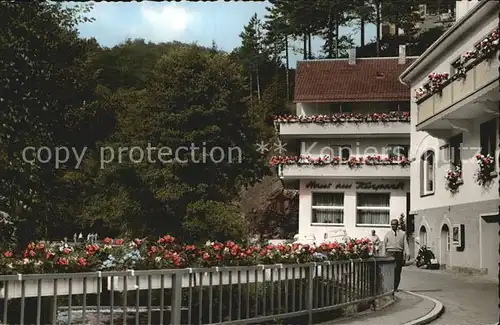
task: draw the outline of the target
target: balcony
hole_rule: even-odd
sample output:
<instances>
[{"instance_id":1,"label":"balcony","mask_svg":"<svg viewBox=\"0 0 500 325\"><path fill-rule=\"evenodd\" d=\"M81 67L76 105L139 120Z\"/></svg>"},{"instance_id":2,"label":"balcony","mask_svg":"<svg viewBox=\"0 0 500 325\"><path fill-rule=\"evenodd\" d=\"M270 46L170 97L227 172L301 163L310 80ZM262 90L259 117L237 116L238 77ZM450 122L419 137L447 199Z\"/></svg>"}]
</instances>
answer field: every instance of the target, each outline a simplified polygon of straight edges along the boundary
<instances>
[{"instance_id":1,"label":"balcony","mask_svg":"<svg viewBox=\"0 0 500 325\"><path fill-rule=\"evenodd\" d=\"M325 115L303 116L285 116L276 118L275 123L281 137L294 138L329 138L337 136L345 137L348 136L365 136L382 137L409 136L410 132L410 117L408 112L391 112L393 113L353 114L338 114L329 116Z\"/></svg>"},{"instance_id":2,"label":"balcony","mask_svg":"<svg viewBox=\"0 0 500 325\"><path fill-rule=\"evenodd\" d=\"M424 131L450 129L459 124L462 125L469 124L469 121L486 114L493 114L497 113L498 107L497 103L500 98L498 90L498 59L499 51L497 50L489 59L483 58L479 58L463 67L462 73L458 73L438 86L439 90L435 92L430 92L417 100L418 110L416 131Z\"/></svg>"},{"instance_id":3,"label":"balcony","mask_svg":"<svg viewBox=\"0 0 500 325\"><path fill-rule=\"evenodd\" d=\"M321 158L315 158L315 160L306 162L287 157L279 157L283 162L270 165L278 165L278 173L281 178L286 179L312 179L317 178L344 179L348 178L353 179L370 179L374 178L391 179L408 179L410 175L409 161L403 157L401 160L392 160L384 159L376 161L370 157L362 158L352 158L347 161L341 161L337 159L321 161Z\"/></svg>"}]
</instances>

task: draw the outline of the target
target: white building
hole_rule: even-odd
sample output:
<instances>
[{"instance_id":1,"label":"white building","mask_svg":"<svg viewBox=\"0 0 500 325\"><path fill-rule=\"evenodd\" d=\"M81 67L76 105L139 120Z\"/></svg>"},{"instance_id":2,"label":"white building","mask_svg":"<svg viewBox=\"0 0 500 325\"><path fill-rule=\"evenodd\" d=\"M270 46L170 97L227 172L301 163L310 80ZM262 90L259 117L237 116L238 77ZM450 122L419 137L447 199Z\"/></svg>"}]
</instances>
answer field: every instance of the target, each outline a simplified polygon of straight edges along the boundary
<instances>
[{"instance_id":1,"label":"white building","mask_svg":"<svg viewBox=\"0 0 500 325\"><path fill-rule=\"evenodd\" d=\"M398 58L368 58L356 59L355 51L351 50L350 59L312 60L298 62L295 83L296 116L283 117L276 122L281 140L286 144L288 158L282 157L273 162L279 166L279 173L285 183L294 183L300 190L299 217L299 234L314 234L317 242L322 242L326 233L345 230L349 236L359 238L369 236L374 228L381 239L390 228L390 220L408 212L410 169L405 164L410 142L409 106L410 102L410 90L399 82L398 77L415 58L405 57L404 45ZM312 161L326 156L334 162L316 166ZM382 157L369 159L377 154Z\"/></svg>"},{"instance_id":2,"label":"white building","mask_svg":"<svg viewBox=\"0 0 500 325\"><path fill-rule=\"evenodd\" d=\"M400 77L401 81L412 87L412 93L418 93L418 98L411 101L411 155L417 159L411 164L411 210L415 217L415 231L422 244L429 246L437 255L441 264L458 271L478 271L496 277L498 273L499 221L498 154L499 76L498 45L498 14L500 10L498 1L480 1L471 6L471 2L461 1L470 7L457 7L457 21L450 29L424 52ZM480 171L476 154L490 155L494 159ZM454 170L455 166L461 166L461 175L450 182L445 178L449 170ZM478 175L485 180L487 184L479 184Z\"/></svg>"}]
</instances>

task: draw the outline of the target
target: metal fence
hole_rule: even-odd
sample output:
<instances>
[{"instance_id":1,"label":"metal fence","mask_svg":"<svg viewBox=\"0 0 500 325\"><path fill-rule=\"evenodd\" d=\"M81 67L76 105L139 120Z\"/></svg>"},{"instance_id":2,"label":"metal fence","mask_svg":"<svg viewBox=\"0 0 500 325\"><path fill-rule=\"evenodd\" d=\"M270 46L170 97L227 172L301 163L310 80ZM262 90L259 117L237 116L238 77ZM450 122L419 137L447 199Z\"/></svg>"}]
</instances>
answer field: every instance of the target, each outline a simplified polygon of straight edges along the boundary
<instances>
[{"instance_id":1,"label":"metal fence","mask_svg":"<svg viewBox=\"0 0 500 325\"><path fill-rule=\"evenodd\" d=\"M3 286L0 292L1 306L0 321L4 324L104 324L243 324L256 323L263 324L285 319L287 323L313 323L313 318L327 311L331 319L337 309L339 315L346 306L372 303L376 299L393 293L394 283L394 258L377 257L368 259L289 265L265 265L234 267L108 272L61 274L4 275L0 279Z\"/></svg>"}]
</instances>

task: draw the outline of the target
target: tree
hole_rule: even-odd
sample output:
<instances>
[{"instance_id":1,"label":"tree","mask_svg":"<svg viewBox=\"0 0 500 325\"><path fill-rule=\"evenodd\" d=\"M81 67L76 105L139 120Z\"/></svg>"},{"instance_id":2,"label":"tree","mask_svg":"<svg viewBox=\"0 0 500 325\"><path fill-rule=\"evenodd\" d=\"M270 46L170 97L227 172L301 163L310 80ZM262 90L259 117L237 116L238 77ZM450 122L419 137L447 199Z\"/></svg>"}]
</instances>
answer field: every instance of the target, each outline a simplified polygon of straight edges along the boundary
<instances>
[{"instance_id":1,"label":"tree","mask_svg":"<svg viewBox=\"0 0 500 325\"><path fill-rule=\"evenodd\" d=\"M361 47L365 46L365 31L366 23L374 22L374 17L375 11L374 4L372 0L356 0L353 4L352 12L354 19L359 19L360 33L360 45Z\"/></svg>"},{"instance_id":2,"label":"tree","mask_svg":"<svg viewBox=\"0 0 500 325\"><path fill-rule=\"evenodd\" d=\"M380 56L385 57L394 57L399 55L399 45L403 44L407 44L406 54L410 56L416 56L420 55L445 32L442 27L437 27L413 36L404 35L392 36L387 36L381 39L379 43L381 46ZM377 55L376 48L377 42L373 42L357 49L357 56L362 57L372 57Z\"/></svg>"},{"instance_id":3,"label":"tree","mask_svg":"<svg viewBox=\"0 0 500 325\"><path fill-rule=\"evenodd\" d=\"M251 184L268 171L254 147L261 134L253 121L247 100L248 88L242 67L235 63L230 56L212 48L205 48L193 45L179 45L160 58L149 74L149 79L144 90L122 90L115 95L117 118L117 130L100 146L113 148L115 154L119 147L171 147L172 155L160 161L157 149L152 151L153 161L134 162L127 154L121 162L113 161L105 169L95 168L95 161L88 161L89 180L95 180L91 193L86 201L83 216L91 225L101 221L108 230L117 228L121 234L129 230L135 235L173 233L182 237L197 240L190 232L195 227L204 227L195 220L202 213L222 210L223 203L235 201L240 186ZM224 156L209 153L215 148L221 148ZM199 223L208 222L212 216L205 215ZM228 214L233 209L227 204ZM199 149L188 150L192 145ZM188 210L191 216L186 221Z\"/></svg>"},{"instance_id":4,"label":"tree","mask_svg":"<svg viewBox=\"0 0 500 325\"><path fill-rule=\"evenodd\" d=\"M256 13L254 14L247 25L245 26L243 32L239 35L242 41L242 45L239 50L239 54L247 71L249 71L250 81L250 96L253 96L254 84L255 79L258 100L260 101L261 95L259 68L266 59L267 59L262 42L262 24Z\"/></svg>"},{"instance_id":5,"label":"tree","mask_svg":"<svg viewBox=\"0 0 500 325\"><path fill-rule=\"evenodd\" d=\"M212 201L202 201L191 202L187 207L186 212L186 216L183 223L183 227L190 241L194 241L200 243L204 243L207 241L215 241L224 242L230 240L242 241L248 237L248 227L244 216L239 210L237 206L222 202Z\"/></svg>"},{"instance_id":6,"label":"tree","mask_svg":"<svg viewBox=\"0 0 500 325\"><path fill-rule=\"evenodd\" d=\"M340 27L354 18L350 14L353 9L353 5L348 2L340 0L322 0L317 2L318 26L319 33L325 41L323 48L323 52L326 53L327 58L339 58L342 51L346 52L344 47L351 45L348 37L341 36L339 31Z\"/></svg>"},{"instance_id":7,"label":"tree","mask_svg":"<svg viewBox=\"0 0 500 325\"><path fill-rule=\"evenodd\" d=\"M285 67L286 97L286 101L290 101L290 79L289 72L290 68L289 63L289 37L292 33L292 29L288 22L288 18L286 17L284 12L280 11L275 5L270 7L265 7L268 13L265 17L266 20L264 24L265 35L263 41L264 45L271 48L271 52L273 53L275 62L276 62L278 68L278 64L282 59L281 55L284 51Z\"/></svg>"},{"instance_id":8,"label":"tree","mask_svg":"<svg viewBox=\"0 0 500 325\"><path fill-rule=\"evenodd\" d=\"M23 157L23 148L45 146L52 149L63 146L80 151L93 137L87 133L87 125L100 117L99 106L92 104L96 97L94 91L96 85L88 65L89 53L96 50L96 40L82 40L77 37L76 24L89 19L79 17L88 7L63 8L59 3L21 3L5 2L0 4L1 29L0 42L0 76L2 86L0 104L0 166L2 195L1 200L2 210L9 214L19 231L21 239L34 233L49 236L62 227L73 225L75 219L62 216L71 211L72 199L63 205L59 204L65 195L70 198L74 187L64 179L65 171L55 166L54 156L46 163L34 162L29 164ZM65 167L71 170L76 164L74 157L66 162Z\"/></svg>"}]
</instances>

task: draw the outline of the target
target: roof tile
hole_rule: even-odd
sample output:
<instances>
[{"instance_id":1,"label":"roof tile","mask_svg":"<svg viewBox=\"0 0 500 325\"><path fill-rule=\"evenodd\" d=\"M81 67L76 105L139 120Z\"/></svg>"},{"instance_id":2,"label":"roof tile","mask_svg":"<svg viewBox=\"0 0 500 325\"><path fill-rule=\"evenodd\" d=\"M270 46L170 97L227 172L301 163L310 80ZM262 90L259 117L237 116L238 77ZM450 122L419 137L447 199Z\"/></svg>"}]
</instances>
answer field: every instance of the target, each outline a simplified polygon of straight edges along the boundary
<instances>
[{"instance_id":1,"label":"roof tile","mask_svg":"<svg viewBox=\"0 0 500 325\"><path fill-rule=\"evenodd\" d=\"M355 65L349 65L348 59L298 61L297 66L294 100L296 102L339 102L374 101L403 101L410 100L410 89L399 82L399 76L416 58L412 57L406 59L406 64L398 64L398 58L358 58Z\"/></svg>"}]
</instances>

